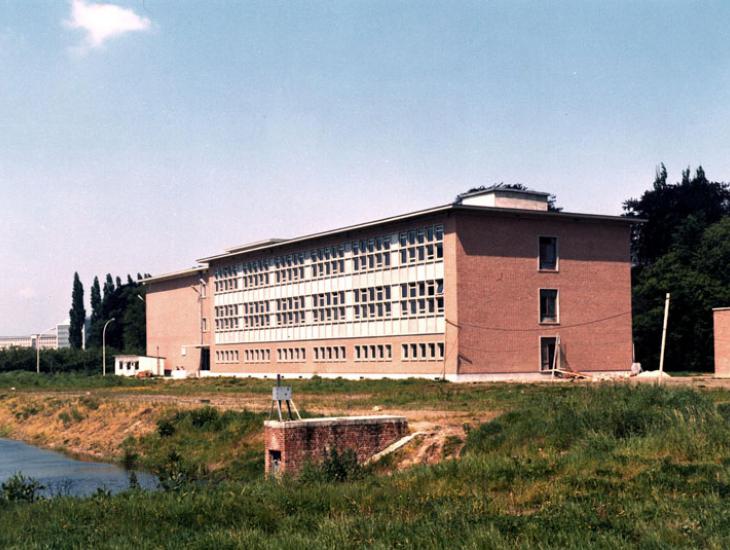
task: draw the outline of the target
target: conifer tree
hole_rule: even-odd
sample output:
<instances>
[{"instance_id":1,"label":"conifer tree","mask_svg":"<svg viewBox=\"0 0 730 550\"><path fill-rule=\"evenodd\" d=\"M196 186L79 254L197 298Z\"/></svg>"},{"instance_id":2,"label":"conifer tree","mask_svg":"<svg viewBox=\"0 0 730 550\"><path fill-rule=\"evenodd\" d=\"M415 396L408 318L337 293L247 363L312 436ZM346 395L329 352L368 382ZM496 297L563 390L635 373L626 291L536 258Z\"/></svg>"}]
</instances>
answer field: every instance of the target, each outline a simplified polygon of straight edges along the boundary
<instances>
[{"instance_id":1,"label":"conifer tree","mask_svg":"<svg viewBox=\"0 0 730 550\"><path fill-rule=\"evenodd\" d=\"M70 346L74 349L80 349L82 346L82 332L85 320L86 314L84 306L84 290L77 271L74 275L72 294L72 306L69 312L70 321L69 336Z\"/></svg>"}]
</instances>

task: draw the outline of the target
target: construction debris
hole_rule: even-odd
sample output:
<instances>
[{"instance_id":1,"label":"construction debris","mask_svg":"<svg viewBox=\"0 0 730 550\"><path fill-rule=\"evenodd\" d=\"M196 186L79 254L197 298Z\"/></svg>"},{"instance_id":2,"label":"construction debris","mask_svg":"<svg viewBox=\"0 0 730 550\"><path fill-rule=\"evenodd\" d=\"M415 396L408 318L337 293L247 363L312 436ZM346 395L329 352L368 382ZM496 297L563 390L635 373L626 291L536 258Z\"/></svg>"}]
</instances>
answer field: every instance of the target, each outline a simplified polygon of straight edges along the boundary
<instances>
[{"instance_id":1,"label":"construction debris","mask_svg":"<svg viewBox=\"0 0 730 550\"><path fill-rule=\"evenodd\" d=\"M636 378L670 378L671 376L665 372L657 370L652 371L644 371L636 375Z\"/></svg>"}]
</instances>

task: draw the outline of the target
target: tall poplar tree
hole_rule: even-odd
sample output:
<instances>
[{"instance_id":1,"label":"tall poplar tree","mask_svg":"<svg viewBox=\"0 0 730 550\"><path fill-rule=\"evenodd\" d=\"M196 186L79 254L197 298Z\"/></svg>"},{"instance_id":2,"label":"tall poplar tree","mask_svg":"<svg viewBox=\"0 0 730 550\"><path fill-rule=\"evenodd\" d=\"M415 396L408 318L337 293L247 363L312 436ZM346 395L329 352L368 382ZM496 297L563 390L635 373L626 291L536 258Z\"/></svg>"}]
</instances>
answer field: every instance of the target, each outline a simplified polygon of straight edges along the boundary
<instances>
[{"instance_id":1,"label":"tall poplar tree","mask_svg":"<svg viewBox=\"0 0 730 550\"><path fill-rule=\"evenodd\" d=\"M69 336L70 346L74 349L80 349L82 346L82 332L86 316L86 312L84 306L84 290L77 271L74 275L72 294L72 306L69 312L70 321Z\"/></svg>"},{"instance_id":2,"label":"tall poplar tree","mask_svg":"<svg viewBox=\"0 0 730 550\"><path fill-rule=\"evenodd\" d=\"M100 321L102 317L102 300L101 289L98 276L95 276L90 291L90 299L91 311L89 333L87 336L87 346L92 348L100 346Z\"/></svg>"}]
</instances>

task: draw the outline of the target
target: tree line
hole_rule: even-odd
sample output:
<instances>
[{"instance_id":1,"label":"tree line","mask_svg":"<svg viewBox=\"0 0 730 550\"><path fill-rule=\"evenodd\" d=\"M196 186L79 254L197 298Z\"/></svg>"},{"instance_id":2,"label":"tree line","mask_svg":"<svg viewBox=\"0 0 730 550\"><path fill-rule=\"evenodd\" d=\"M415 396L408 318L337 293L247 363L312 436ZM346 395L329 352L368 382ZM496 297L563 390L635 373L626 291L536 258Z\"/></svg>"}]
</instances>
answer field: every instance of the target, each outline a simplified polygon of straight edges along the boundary
<instances>
[{"instance_id":1,"label":"tree line","mask_svg":"<svg viewBox=\"0 0 730 550\"><path fill-rule=\"evenodd\" d=\"M671 292L671 301L665 365L668 370L683 371L710 371L714 369L712 307L730 306L730 189L727 183L709 180L701 166L692 174L689 168L683 171L679 182L669 183L666 167L662 164L657 170L652 187L639 198L628 199L623 205L625 217L645 219L645 223L637 224L632 229L632 261L633 324L636 359L647 368L658 368L665 294Z\"/></svg>"},{"instance_id":2,"label":"tree line","mask_svg":"<svg viewBox=\"0 0 730 550\"><path fill-rule=\"evenodd\" d=\"M86 336L86 348L91 349L102 347L103 326L111 319L115 320L107 325L106 336L106 345L113 349L133 354L144 354L146 345L145 288L142 284L143 276L138 273L136 280L128 274L125 282L118 276L114 279L111 274L107 274L102 288L98 277L94 277L90 292L90 305L91 309ZM71 347L75 349L81 349L83 339L82 332L86 324L87 314L84 304L84 287L77 272L75 272L72 293L72 305L69 313L70 319L69 339ZM143 278L150 277L146 273Z\"/></svg>"}]
</instances>

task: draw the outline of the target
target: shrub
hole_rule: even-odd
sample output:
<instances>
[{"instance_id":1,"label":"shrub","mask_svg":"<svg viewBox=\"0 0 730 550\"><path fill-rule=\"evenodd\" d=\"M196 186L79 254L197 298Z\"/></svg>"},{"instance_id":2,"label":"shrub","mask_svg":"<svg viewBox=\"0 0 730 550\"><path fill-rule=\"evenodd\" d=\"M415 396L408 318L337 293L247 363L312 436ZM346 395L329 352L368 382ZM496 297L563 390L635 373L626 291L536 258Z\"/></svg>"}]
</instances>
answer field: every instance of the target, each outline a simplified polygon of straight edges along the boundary
<instances>
[{"instance_id":1,"label":"shrub","mask_svg":"<svg viewBox=\"0 0 730 550\"><path fill-rule=\"evenodd\" d=\"M20 473L16 473L11 477L0 485L0 501L9 502L34 502L40 499L40 493L46 488L36 480L24 476Z\"/></svg>"},{"instance_id":2,"label":"shrub","mask_svg":"<svg viewBox=\"0 0 730 550\"><path fill-rule=\"evenodd\" d=\"M342 482L362 479L365 475L365 469L358 463L356 455L352 449L347 449L339 454L336 448L332 447L325 455L321 462L317 464L310 462L306 463L299 478L304 482Z\"/></svg>"}]
</instances>

